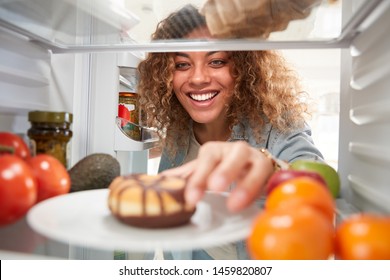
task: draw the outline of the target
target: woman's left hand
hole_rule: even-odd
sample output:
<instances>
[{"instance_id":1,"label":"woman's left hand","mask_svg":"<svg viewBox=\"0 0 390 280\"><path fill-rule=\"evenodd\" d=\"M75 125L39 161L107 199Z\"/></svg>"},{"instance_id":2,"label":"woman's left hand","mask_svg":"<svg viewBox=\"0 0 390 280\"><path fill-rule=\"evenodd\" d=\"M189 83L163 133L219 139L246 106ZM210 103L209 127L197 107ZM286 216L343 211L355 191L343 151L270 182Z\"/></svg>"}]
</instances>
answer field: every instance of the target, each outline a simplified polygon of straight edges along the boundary
<instances>
[{"instance_id":1,"label":"woman's left hand","mask_svg":"<svg viewBox=\"0 0 390 280\"><path fill-rule=\"evenodd\" d=\"M227 206L233 213L243 209L251 204L254 200L260 196L267 181L274 171L272 161L262 153L245 142L239 142L208 142L201 146L198 156L195 160L176 168L164 171L163 174L180 176L188 179L187 187L185 196L187 203L194 205L202 198L206 190L217 191L227 191L230 185L235 183L235 187L231 192L227 200Z\"/></svg>"}]
</instances>

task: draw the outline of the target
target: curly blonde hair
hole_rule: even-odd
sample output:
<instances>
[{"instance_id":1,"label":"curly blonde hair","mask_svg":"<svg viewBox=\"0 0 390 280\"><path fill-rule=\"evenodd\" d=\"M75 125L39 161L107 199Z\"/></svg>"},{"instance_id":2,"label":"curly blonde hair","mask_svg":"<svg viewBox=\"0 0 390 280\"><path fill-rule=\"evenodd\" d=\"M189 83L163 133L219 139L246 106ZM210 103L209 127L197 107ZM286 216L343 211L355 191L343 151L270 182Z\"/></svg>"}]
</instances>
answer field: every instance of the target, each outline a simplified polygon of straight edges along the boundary
<instances>
[{"instance_id":1,"label":"curly blonde hair","mask_svg":"<svg viewBox=\"0 0 390 280\"><path fill-rule=\"evenodd\" d=\"M283 132L302 126L308 113L308 109L304 101L305 93L301 90L300 81L295 73L287 64L283 57L277 51L231 51L230 55L235 83L231 105L227 103L229 123L233 126L247 121L259 142L262 128L268 123ZM173 150L173 144L184 144L184 140L188 136L188 132L191 127L191 119L176 97L173 91L173 74L175 70L174 53L149 53L146 58L138 66L140 81L138 86L139 100L139 105L144 114L143 124L157 128L163 143L169 149ZM156 31L152 36L152 40L161 40L181 38L196 28L207 26L205 20L195 7L187 6L172 14L158 24ZM175 141L171 141L174 137Z\"/></svg>"}]
</instances>

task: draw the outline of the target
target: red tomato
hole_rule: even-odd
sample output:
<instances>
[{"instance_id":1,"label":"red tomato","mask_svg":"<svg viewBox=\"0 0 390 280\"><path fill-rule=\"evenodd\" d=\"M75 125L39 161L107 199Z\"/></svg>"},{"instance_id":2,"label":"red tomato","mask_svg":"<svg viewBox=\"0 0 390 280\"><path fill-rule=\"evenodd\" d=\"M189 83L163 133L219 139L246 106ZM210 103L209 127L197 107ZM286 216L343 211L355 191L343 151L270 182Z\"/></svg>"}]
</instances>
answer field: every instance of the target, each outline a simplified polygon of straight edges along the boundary
<instances>
[{"instance_id":1,"label":"red tomato","mask_svg":"<svg viewBox=\"0 0 390 280\"><path fill-rule=\"evenodd\" d=\"M22 138L15 134L7 132L0 132L0 145L10 147L14 149L14 154L24 159L31 157L31 154L29 149L27 145ZM0 154L2 154L1 152L0 150Z\"/></svg>"},{"instance_id":2,"label":"red tomato","mask_svg":"<svg viewBox=\"0 0 390 280\"><path fill-rule=\"evenodd\" d=\"M27 160L27 163L30 165L37 180L38 192L38 197L37 201L39 202L48 198L67 193L69 192L71 184L70 177L66 169L60 161L54 157L50 155L44 154L40 154Z\"/></svg>"},{"instance_id":3,"label":"red tomato","mask_svg":"<svg viewBox=\"0 0 390 280\"><path fill-rule=\"evenodd\" d=\"M37 197L37 185L33 174L30 168L20 157L13 155L3 155L0 159L0 227L14 222L25 215L28 210L35 204Z\"/></svg>"}]
</instances>

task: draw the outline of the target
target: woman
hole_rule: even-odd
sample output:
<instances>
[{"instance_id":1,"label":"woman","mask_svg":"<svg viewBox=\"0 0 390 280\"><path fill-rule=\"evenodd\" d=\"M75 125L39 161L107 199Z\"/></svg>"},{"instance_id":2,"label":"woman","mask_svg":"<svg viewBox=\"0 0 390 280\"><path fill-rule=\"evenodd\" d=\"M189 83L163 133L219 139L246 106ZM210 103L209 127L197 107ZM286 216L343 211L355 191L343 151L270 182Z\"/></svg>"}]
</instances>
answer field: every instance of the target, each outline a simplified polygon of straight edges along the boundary
<instances>
[{"instance_id":1,"label":"woman","mask_svg":"<svg viewBox=\"0 0 390 280\"><path fill-rule=\"evenodd\" d=\"M158 128L163 144L163 150L159 171L188 177L187 202L194 204L200 200L207 188L220 191L227 190L231 184L235 183L227 202L230 211L238 211L249 205L261 194L263 186L274 171L274 162L259 149L265 148L276 157L288 162L301 158L314 159L323 157L313 143L310 129L305 122L307 107L302 101L304 96L299 86L299 81L280 55L273 51L234 51L190 52L185 51L172 53L151 53L139 65L140 82L138 89L141 107L147 117L144 121L146 125ZM204 18L194 6L186 6L159 23L151 39L160 40L183 38L188 39L212 39Z\"/></svg>"}]
</instances>

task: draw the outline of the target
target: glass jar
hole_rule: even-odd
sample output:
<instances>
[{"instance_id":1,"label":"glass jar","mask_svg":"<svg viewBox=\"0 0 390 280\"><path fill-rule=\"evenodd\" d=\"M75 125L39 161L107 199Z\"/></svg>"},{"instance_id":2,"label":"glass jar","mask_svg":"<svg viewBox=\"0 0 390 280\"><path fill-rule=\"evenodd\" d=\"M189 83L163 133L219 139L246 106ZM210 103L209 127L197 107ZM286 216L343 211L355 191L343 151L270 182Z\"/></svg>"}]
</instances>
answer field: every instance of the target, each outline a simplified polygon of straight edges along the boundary
<instances>
[{"instance_id":1,"label":"glass jar","mask_svg":"<svg viewBox=\"0 0 390 280\"><path fill-rule=\"evenodd\" d=\"M120 117L135 124L138 124L137 95L137 94L129 92L120 92L119 94L118 115Z\"/></svg>"},{"instance_id":2,"label":"glass jar","mask_svg":"<svg viewBox=\"0 0 390 280\"><path fill-rule=\"evenodd\" d=\"M139 125L138 127L139 121L139 112L137 103L138 101L137 99L138 97L136 93L126 92L120 92L119 94L118 111L118 115L121 119L121 128L131 139L139 141L141 138L141 131Z\"/></svg>"},{"instance_id":3,"label":"glass jar","mask_svg":"<svg viewBox=\"0 0 390 280\"><path fill-rule=\"evenodd\" d=\"M67 168L67 161L68 163L67 155L68 143L71 139L73 132L69 129L73 119L73 115L71 113L63 112L35 111L31 111L28 115L28 119L31 123L31 127L27 132L30 139L32 153L33 155L40 154L48 154L53 156L56 158Z\"/></svg>"}]
</instances>

